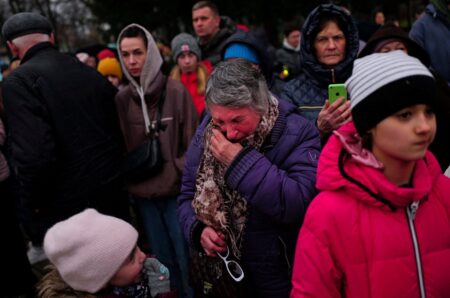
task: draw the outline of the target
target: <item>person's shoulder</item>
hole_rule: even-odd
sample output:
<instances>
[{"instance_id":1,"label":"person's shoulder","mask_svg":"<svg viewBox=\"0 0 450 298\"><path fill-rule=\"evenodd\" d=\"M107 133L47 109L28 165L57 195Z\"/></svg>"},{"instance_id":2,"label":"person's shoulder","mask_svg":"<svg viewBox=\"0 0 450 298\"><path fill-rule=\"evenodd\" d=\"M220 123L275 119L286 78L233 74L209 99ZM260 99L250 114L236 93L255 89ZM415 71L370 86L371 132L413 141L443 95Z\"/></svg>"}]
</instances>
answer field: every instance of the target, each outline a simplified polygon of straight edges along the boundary
<instances>
[{"instance_id":1,"label":"person's shoulder","mask_svg":"<svg viewBox=\"0 0 450 298\"><path fill-rule=\"evenodd\" d=\"M319 134L317 129L315 125L309 120L303 116L297 106L296 106L290 102L280 99L279 101L280 109L280 113L283 113L286 118L286 135L304 138L313 137L317 137L319 142Z\"/></svg>"},{"instance_id":2,"label":"person's shoulder","mask_svg":"<svg viewBox=\"0 0 450 298\"><path fill-rule=\"evenodd\" d=\"M118 102L126 100L128 100L131 94L131 83L128 84L119 89L115 96L115 101Z\"/></svg>"},{"instance_id":3,"label":"person's shoulder","mask_svg":"<svg viewBox=\"0 0 450 298\"><path fill-rule=\"evenodd\" d=\"M182 83L181 81L168 78L167 81L166 92L166 96L170 96L169 100L174 101L183 101L187 99L191 100L190 95L186 88Z\"/></svg>"},{"instance_id":4,"label":"person's shoulder","mask_svg":"<svg viewBox=\"0 0 450 298\"><path fill-rule=\"evenodd\" d=\"M322 191L313 199L307 210L307 217L308 221L320 224L325 229L335 225L351 219L355 214L357 207L359 201L343 191Z\"/></svg>"},{"instance_id":5,"label":"person's shoulder","mask_svg":"<svg viewBox=\"0 0 450 298\"><path fill-rule=\"evenodd\" d=\"M310 91L319 88L316 84L317 81L313 78L308 76L304 71L301 71L298 75L291 80L286 83L284 87L282 92L283 94L287 94L290 98L294 98L296 99L300 98L308 91Z\"/></svg>"},{"instance_id":6,"label":"person's shoulder","mask_svg":"<svg viewBox=\"0 0 450 298\"><path fill-rule=\"evenodd\" d=\"M167 88L172 89L178 92L185 89L184 85L181 82L181 81L173 79L169 77L168 79L167 77Z\"/></svg>"}]
</instances>

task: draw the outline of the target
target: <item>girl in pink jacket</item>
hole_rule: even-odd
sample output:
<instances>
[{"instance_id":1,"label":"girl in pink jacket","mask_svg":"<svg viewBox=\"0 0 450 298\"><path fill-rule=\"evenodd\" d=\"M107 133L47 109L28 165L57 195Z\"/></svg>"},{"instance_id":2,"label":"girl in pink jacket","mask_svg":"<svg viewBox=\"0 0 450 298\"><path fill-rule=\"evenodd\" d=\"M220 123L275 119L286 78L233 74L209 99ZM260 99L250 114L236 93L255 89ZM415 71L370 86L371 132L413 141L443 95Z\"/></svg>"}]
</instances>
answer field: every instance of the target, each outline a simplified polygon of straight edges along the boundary
<instances>
[{"instance_id":1,"label":"girl in pink jacket","mask_svg":"<svg viewBox=\"0 0 450 298\"><path fill-rule=\"evenodd\" d=\"M317 178L317 187L321 192L313 201L308 210L298 240L294 264L292 297L450 297L450 285L448 271L450 264L450 179L444 176L435 158L427 149L436 132L436 122L433 110L435 91L434 79L428 70L418 60L399 51L370 55L355 61L353 74L345 83L350 94L353 122L343 126L331 137L320 155Z\"/></svg>"}]
</instances>

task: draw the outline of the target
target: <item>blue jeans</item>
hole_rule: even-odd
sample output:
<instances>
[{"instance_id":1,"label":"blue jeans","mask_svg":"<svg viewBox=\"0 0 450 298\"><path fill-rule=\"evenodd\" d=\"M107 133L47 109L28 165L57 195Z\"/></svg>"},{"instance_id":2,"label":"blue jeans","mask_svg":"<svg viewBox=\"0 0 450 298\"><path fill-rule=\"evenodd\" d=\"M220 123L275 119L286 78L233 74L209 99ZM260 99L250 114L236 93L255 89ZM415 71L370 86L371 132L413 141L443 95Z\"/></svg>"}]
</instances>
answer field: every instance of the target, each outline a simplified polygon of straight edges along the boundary
<instances>
[{"instance_id":1,"label":"blue jeans","mask_svg":"<svg viewBox=\"0 0 450 298\"><path fill-rule=\"evenodd\" d=\"M176 196L155 200L151 200L142 198L134 197L141 218L142 224L144 230L152 252L161 263L168 267L170 274L171 287L179 290L180 297L193 297L193 293L189 285L188 277L189 255L187 244L183 236L180 225L177 218L177 207Z\"/></svg>"}]
</instances>

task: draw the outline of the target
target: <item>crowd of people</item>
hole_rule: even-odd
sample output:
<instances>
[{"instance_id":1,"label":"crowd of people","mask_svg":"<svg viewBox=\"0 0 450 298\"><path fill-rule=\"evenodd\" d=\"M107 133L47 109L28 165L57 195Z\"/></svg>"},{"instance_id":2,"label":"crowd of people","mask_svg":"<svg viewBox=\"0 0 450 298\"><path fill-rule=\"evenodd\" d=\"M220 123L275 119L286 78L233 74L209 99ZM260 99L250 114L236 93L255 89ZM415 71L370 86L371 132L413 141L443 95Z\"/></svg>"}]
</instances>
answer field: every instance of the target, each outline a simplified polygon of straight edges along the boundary
<instances>
[{"instance_id":1,"label":"crowd of people","mask_svg":"<svg viewBox=\"0 0 450 298\"><path fill-rule=\"evenodd\" d=\"M163 72L164 53L149 29L134 23L126 25L117 37L116 48L102 48L94 55L81 50L74 54L61 53L55 45L54 31L47 17L31 12L16 13L4 22L1 34L16 62L2 72L0 116L0 197L5 200L3 215L8 222L3 231L8 240L6 267L10 271L4 291L7 297L441 297L450 296L450 286L445 272L450 263L450 179L450 97L450 5L444 0L432 0L408 33L393 22L388 22L380 10L376 14L377 29L365 40L361 40L359 25L346 8L333 4L322 4L310 11L303 25L286 24L281 48L274 52L252 28L236 24L230 17L221 16L215 3L201 0L192 6L192 26L195 34L180 32L171 41L172 70ZM349 94L330 102L329 85L340 84ZM42 276L36 276L31 267L42 262L49 265Z\"/></svg>"}]
</instances>

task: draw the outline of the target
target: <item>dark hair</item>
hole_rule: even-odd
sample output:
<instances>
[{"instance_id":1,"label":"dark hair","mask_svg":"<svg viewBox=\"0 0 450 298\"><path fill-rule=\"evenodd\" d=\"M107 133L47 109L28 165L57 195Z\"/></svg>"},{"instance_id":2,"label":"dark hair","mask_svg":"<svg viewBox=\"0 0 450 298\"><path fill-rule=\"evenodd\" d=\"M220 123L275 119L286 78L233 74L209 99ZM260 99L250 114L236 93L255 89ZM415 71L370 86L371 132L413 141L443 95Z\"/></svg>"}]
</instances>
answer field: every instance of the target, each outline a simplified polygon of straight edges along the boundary
<instances>
[{"instance_id":1,"label":"dark hair","mask_svg":"<svg viewBox=\"0 0 450 298\"><path fill-rule=\"evenodd\" d=\"M120 37L119 44L120 44L123 39L126 38L133 38L137 37L138 38L142 38L144 42L145 47L147 47L148 43L148 40L145 32L139 27L135 26L131 26L129 27L123 31Z\"/></svg>"},{"instance_id":2,"label":"dark hair","mask_svg":"<svg viewBox=\"0 0 450 298\"><path fill-rule=\"evenodd\" d=\"M211 9L211 10L215 15L219 15L219 11L217 5L210 1L200 1L196 3L195 3L192 8L192 11L197 10L201 8L207 7Z\"/></svg>"},{"instance_id":3,"label":"dark hair","mask_svg":"<svg viewBox=\"0 0 450 298\"><path fill-rule=\"evenodd\" d=\"M362 147L371 151L373 146L373 142L372 135L370 132L365 132L361 137L362 143Z\"/></svg>"},{"instance_id":4,"label":"dark hair","mask_svg":"<svg viewBox=\"0 0 450 298\"><path fill-rule=\"evenodd\" d=\"M300 26L296 26L298 25L291 23L289 23L285 25L283 32L285 37L288 37L291 32L296 31L301 31L301 30Z\"/></svg>"},{"instance_id":5,"label":"dark hair","mask_svg":"<svg viewBox=\"0 0 450 298\"><path fill-rule=\"evenodd\" d=\"M329 22L331 22L335 23L338 27L344 34L345 38L348 39L348 33L347 26L344 20L340 17L334 14L328 13L324 13L319 16L317 25L314 29L311 36L311 48L314 48L314 43L315 39L320 31L322 31Z\"/></svg>"},{"instance_id":6,"label":"dark hair","mask_svg":"<svg viewBox=\"0 0 450 298\"><path fill-rule=\"evenodd\" d=\"M343 32L347 39L347 26L344 20L338 16L334 14L327 13L323 13L319 18L318 20L318 24L313 33L313 38L315 38L320 31L322 31L329 22L334 22L338 27Z\"/></svg>"}]
</instances>

